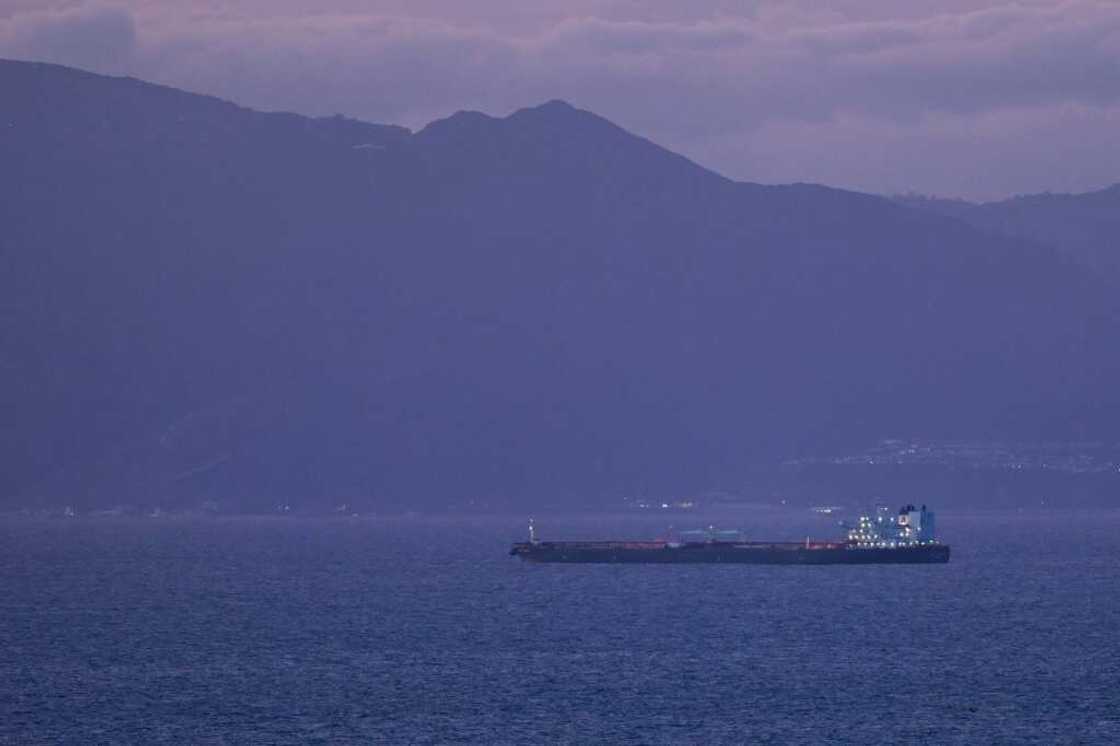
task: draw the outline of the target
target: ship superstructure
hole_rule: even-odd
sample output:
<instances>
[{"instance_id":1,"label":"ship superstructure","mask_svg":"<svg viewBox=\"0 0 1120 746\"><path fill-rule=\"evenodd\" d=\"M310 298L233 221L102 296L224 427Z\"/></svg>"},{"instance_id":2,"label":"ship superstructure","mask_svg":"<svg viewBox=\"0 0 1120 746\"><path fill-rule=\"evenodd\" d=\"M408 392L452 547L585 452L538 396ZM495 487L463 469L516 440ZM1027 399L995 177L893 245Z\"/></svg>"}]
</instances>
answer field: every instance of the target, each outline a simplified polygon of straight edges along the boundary
<instances>
[{"instance_id":1,"label":"ship superstructure","mask_svg":"<svg viewBox=\"0 0 1120 746\"><path fill-rule=\"evenodd\" d=\"M886 507L879 507L873 515L861 515L854 526L847 526L847 541L859 548L889 548L937 544L935 537L935 517L933 512L928 510L924 504L919 510L913 505L905 505L895 515Z\"/></svg>"}]
</instances>

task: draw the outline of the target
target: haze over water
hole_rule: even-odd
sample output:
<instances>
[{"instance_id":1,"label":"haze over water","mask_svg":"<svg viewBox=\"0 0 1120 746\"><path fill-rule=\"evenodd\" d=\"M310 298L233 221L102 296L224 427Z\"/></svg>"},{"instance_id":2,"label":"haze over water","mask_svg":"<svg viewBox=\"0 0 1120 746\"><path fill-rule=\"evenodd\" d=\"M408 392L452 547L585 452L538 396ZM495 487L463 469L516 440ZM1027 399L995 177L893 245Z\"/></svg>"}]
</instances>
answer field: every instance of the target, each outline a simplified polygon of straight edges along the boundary
<instances>
[{"instance_id":1,"label":"haze over water","mask_svg":"<svg viewBox=\"0 0 1120 746\"><path fill-rule=\"evenodd\" d=\"M523 538L522 517L465 520L283 519L2 519L0 537L0 743L528 742L701 743L763 742L1106 743L1120 740L1115 684L1120 678L1115 632L1120 626L1119 512L1103 511L939 513L939 531L953 547L953 560L945 566L534 566L506 556L509 541ZM538 522L549 538L653 534L651 520L547 518ZM738 524L760 535L792 537L825 524L804 512L744 512Z\"/></svg>"}]
</instances>

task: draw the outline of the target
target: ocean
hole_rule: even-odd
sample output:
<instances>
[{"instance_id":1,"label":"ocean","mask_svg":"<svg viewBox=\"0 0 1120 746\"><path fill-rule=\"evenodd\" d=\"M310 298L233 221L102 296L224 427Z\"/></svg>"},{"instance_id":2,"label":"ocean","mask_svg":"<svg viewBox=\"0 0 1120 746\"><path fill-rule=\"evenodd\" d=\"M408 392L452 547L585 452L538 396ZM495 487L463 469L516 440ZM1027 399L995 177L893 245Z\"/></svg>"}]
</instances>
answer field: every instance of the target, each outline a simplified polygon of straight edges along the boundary
<instances>
[{"instance_id":1,"label":"ocean","mask_svg":"<svg viewBox=\"0 0 1120 746\"><path fill-rule=\"evenodd\" d=\"M146 743L239 744L312 743L666 743L1120 743L1120 511L1056 511L938 512L939 533L954 549L948 565L785 567L749 566L531 565L507 556L509 543L525 535L521 517L441 519L311 518L0 518L0 743ZM586 516L538 518L541 537L656 535L652 518ZM835 521L789 508L728 517L759 538L797 538Z\"/></svg>"}]
</instances>

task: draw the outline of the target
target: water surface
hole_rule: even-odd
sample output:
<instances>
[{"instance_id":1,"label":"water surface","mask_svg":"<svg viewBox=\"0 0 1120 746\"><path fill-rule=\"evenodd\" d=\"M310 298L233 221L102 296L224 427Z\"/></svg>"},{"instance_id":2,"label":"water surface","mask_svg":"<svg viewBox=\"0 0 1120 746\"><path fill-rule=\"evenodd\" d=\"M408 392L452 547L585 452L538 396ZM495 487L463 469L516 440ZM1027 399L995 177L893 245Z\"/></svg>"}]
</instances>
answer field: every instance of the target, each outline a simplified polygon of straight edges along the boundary
<instances>
[{"instance_id":1,"label":"water surface","mask_svg":"<svg viewBox=\"0 0 1120 746\"><path fill-rule=\"evenodd\" d=\"M0 743L170 742L219 743L335 742L473 743L556 742L674 743L761 742L1114 743L1120 741L1120 512L939 514L940 531L955 549L946 566L540 566L506 557L509 541L523 537L521 519L379 521L371 519L3 519L0 527ZM552 536L648 532L637 520L554 520L542 526ZM770 513L744 517L745 523L793 537L814 528L815 518Z\"/></svg>"}]
</instances>

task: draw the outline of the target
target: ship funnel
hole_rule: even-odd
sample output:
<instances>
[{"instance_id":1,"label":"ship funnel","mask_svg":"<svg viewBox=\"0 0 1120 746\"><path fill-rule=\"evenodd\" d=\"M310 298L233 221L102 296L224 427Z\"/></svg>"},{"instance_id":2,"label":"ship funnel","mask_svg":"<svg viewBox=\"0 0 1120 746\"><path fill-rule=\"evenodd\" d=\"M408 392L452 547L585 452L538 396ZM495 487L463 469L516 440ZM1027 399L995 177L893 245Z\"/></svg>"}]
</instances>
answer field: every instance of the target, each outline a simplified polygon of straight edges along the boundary
<instances>
[{"instance_id":1,"label":"ship funnel","mask_svg":"<svg viewBox=\"0 0 1120 746\"><path fill-rule=\"evenodd\" d=\"M536 544L537 540L535 532L535 528L533 519L529 517L528 524L528 530L529 542L532 544Z\"/></svg>"}]
</instances>

